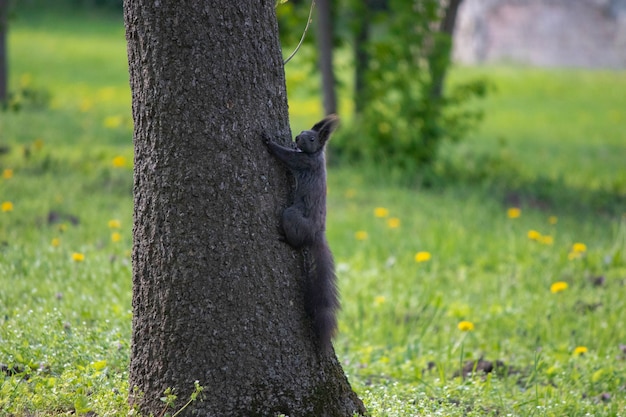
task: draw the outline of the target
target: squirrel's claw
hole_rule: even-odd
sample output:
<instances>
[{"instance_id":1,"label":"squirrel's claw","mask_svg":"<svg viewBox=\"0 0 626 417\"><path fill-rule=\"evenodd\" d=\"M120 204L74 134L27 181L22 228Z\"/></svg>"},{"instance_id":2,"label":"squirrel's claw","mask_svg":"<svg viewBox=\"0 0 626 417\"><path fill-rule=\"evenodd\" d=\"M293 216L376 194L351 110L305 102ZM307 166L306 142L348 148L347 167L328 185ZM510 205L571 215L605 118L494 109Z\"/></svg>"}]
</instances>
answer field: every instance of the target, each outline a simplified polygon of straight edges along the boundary
<instances>
[{"instance_id":1,"label":"squirrel's claw","mask_svg":"<svg viewBox=\"0 0 626 417\"><path fill-rule=\"evenodd\" d=\"M271 139L270 136L266 133L268 132L263 131L261 134L263 141L267 146L271 141Z\"/></svg>"}]
</instances>

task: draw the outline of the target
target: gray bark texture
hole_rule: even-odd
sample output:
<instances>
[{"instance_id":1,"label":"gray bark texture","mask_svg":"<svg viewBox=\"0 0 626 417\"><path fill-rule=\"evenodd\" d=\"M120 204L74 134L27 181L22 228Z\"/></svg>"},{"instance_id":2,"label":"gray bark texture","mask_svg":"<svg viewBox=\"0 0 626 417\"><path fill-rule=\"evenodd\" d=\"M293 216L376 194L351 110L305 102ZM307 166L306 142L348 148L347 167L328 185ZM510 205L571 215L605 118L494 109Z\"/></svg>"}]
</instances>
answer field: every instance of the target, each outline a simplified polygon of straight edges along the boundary
<instances>
[{"instance_id":1,"label":"gray bark texture","mask_svg":"<svg viewBox=\"0 0 626 417\"><path fill-rule=\"evenodd\" d=\"M124 7L134 122L135 167L134 172L133 322L130 374L130 402L145 414L161 415L163 404L159 399L168 387L176 390L180 406L188 399L196 380L204 388L203 401L195 401L179 415L228 416L350 416L365 413L363 405L351 388L333 352L324 352L317 344L310 321L303 308L303 255L279 240L279 217L288 203L293 180L282 165L266 151L261 134L263 130L287 143L291 140L284 75L273 0L231 2L220 0L125 0Z\"/></svg>"}]
</instances>

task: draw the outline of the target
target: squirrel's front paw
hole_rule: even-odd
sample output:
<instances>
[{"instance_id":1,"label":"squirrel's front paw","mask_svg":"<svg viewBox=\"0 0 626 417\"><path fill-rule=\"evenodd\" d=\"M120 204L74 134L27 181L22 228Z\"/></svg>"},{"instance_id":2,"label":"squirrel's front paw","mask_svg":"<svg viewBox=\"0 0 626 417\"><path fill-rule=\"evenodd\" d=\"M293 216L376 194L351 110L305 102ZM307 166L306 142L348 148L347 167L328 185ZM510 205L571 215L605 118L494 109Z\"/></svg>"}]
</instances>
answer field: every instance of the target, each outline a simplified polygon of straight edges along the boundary
<instances>
[{"instance_id":1,"label":"squirrel's front paw","mask_svg":"<svg viewBox=\"0 0 626 417\"><path fill-rule=\"evenodd\" d=\"M263 131L261 134L263 141L266 145L269 145L271 142L271 137L266 133L268 132Z\"/></svg>"}]
</instances>

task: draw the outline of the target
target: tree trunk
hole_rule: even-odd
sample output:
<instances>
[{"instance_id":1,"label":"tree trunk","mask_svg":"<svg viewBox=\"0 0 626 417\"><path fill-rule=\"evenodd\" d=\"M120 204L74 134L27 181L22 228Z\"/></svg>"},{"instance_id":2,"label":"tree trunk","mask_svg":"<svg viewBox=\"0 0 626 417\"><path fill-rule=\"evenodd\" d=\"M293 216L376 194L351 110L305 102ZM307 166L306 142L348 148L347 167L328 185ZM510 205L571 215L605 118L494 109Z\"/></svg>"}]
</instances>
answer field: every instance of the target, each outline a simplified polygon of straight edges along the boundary
<instances>
[{"instance_id":1,"label":"tree trunk","mask_svg":"<svg viewBox=\"0 0 626 417\"><path fill-rule=\"evenodd\" d=\"M7 93L8 95L7 87L8 73L6 41L6 37L8 30L8 0L0 0L0 103L4 103L7 99Z\"/></svg>"},{"instance_id":2,"label":"tree trunk","mask_svg":"<svg viewBox=\"0 0 626 417\"><path fill-rule=\"evenodd\" d=\"M359 3L357 10L355 10L356 28L354 40L354 58L355 62L354 69L354 98L355 114L360 115L366 106L367 100L365 93L367 89L365 83L366 83L365 76L366 75L370 57L367 48L369 39L371 12L370 0L365 0Z\"/></svg>"},{"instance_id":3,"label":"tree trunk","mask_svg":"<svg viewBox=\"0 0 626 417\"><path fill-rule=\"evenodd\" d=\"M326 115L337 113L337 101L335 91L335 77L333 67L333 22L331 0L317 0L318 11L317 28L317 39L318 45L319 63L322 81L323 99L324 110Z\"/></svg>"},{"instance_id":4,"label":"tree trunk","mask_svg":"<svg viewBox=\"0 0 626 417\"><path fill-rule=\"evenodd\" d=\"M431 65L431 99L438 100L442 98L445 79L452 49L454 31L458 10L462 0L449 0L449 1L444 11L444 15L439 28L439 34L437 34L437 41L435 48L440 50L444 50L443 59L436 61L435 65Z\"/></svg>"},{"instance_id":5,"label":"tree trunk","mask_svg":"<svg viewBox=\"0 0 626 417\"><path fill-rule=\"evenodd\" d=\"M191 404L181 415L221 416L272 416L279 413L295 416L351 416L353 412L364 413L363 404L353 392L333 352L325 353L317 346L309 318L304 311L302 255L279 240L279 216L288 201L291 181L282 165L268 154L260 133L264 131L290 141L285 83L273 0L226 2L219 0L154 1L126 0L124 5L134 123L135 166L134 171L133 324L130 372L130 400L143 414L161 415L164 405L159 399L167 388L175 389L179 399L174 412L188 399L196 380L204 389L204 401Z\"/></svg>"}]
</instances>

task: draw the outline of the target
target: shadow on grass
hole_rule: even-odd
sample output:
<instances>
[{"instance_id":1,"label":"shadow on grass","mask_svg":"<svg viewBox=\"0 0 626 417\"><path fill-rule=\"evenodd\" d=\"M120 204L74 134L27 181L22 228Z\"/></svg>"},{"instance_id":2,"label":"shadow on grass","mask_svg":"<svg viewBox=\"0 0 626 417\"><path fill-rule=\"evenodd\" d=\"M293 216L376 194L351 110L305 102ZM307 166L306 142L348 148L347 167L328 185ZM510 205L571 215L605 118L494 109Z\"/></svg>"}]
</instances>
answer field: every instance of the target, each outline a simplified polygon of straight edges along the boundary
<instances>
[{"instance_id":1,"label":"shadow on grass","mask_svg":"<svg viewBox=\"0 0 626 417\"><path fill-rule=\"evenodd\" d=\"M557 211L563 214L578 216L599 216L610 219L619 218L626 214L626 180L617 176L613 179L594 186L591 180L583 184L579 184L568 181L562 176L554 178L534 173L505 154L464 154L462 158L441 158L433 167L412 173L388 165L383 161L350 165L350 169L362 174L367 183L384 187L389 186L397 186L409 189L434 190L454 189L461 195L478 194L487 199L495 199L505 207L532 208L550 213Z\"/></svg>"},{"instance_id":2,"label":"shadow on grass","mask_svg":"<svg viewBox=\"0 0 626 417\"><path fill-rule=\"evenodd\" d=\"M424 185L433 187L458 186L478 191L498 200L507 207L527 207L552 213L555 209L564 214L601 216L609 218L620 217L626 213L626 183L623 179L617 178L594 187L591 182L583 184L570 183L562 176L552 178L545 175L537 175L527 171L513 160L498 156L482 155L472 157L472 161L465 160L463 164L457 163L443 162L432 175L432 182L424 182Z\"/></svg>"}]
</instances>

